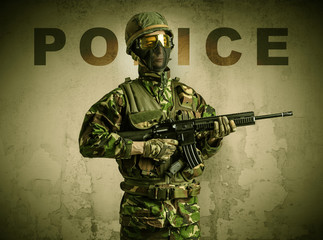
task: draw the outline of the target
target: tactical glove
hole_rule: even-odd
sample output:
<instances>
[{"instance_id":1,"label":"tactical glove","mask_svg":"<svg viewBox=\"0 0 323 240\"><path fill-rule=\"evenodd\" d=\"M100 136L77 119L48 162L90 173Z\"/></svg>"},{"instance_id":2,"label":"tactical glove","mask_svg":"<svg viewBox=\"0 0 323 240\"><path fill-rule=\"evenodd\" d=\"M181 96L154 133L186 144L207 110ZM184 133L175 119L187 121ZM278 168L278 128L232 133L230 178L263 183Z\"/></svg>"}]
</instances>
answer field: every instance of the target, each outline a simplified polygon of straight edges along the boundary
<instances>
[{"instance_id":1,"label":"tactical glove","mask_svg":"<svg viewBox=\"0 0 323 240\"><path fill-rule=\"evenodd\" d=\"M211 133L209 142L213 142L214 140L221 139L226 136L230 134L231 132L235 132L236 130L236 126L233 120L230 120L230 122L226 116L222 116L224 117L219 117L217 121L214 121L214 129Z\"/></svg>"},{"instance_id":2,"label":"tactical glove","mask_svg":"<svg viewBox=\"0 0 323 240\"><path fill-rule=\"evenodd\" d=\"M162 160L160 161L165 161L169 160L176 150L176 146L178 145L178 141L173 139L152 139L150 140L149 140L144 143L143 152L143 157L153 158L153 159L157 161Z\"/></svg>"}]
</instances>

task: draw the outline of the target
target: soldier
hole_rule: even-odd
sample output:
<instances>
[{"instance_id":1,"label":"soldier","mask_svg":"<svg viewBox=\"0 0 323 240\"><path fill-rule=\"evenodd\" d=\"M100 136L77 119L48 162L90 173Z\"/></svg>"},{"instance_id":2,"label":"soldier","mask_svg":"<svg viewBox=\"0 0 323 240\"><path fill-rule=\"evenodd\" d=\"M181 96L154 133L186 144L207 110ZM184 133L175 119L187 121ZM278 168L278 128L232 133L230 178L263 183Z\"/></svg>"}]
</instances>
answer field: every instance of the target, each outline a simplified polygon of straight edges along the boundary
<instances>
[{"instance_id":1,"label":"soldier","mask_svg":"<svg viewBox=\"0 0 323 240\"><path fill-rule=\"evenodd\" d=\"M156 12L145 12L133 16L126 26L125 39L127 46L126 52L139 62L139 77L134 80L128 79L92 106L86 114L79 137L80 151L84 157L115 158L119 166L119 170L124 178L120 188L125 192L122 200L120 209L121 239L200 239L200 215L197 196L200 191L200 183L195 179L203 173L205 165L201 164L194 168L184 167L172 177L167 176L165 172L173 162L181 158L180 148L176 139L153 139L146 141L133 141L129 139L125 139L118 135L118 131L128 131L148 128L166 119L178 120L214 116L216 111L205 102L203 98L192 88L180 82L178 78L172 79L167 77L168 69L167 65L170 59L170 54L173 47L173 34L164 17ZM210 158L219 150L222 138L235 130L236 126L233 122L224 117L215 122L215 130L196 136L199 154L203 160Z\"/></svg>"}]
</instances>

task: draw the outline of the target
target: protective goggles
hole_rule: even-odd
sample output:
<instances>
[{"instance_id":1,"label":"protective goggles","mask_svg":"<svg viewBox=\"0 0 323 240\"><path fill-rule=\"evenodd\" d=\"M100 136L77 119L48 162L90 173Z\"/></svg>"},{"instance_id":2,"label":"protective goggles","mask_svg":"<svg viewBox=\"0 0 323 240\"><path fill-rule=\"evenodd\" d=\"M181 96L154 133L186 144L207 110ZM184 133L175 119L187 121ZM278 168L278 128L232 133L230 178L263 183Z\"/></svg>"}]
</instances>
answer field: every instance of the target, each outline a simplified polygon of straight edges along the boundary
<instances>
[{"instance_id":1,"label":"protective goggles","mask_svg":"<svg viewBox=\"0 0 323 240\"><path fill-rule=\"evenodd\" d=\"M157 34L159 35L154 35L144 36L140 38L139 39L137 43L137 48L139 48L143 50L156 48L157 45L159 41L163 47L168 48L172 48L173 46L172 38L169 35L165 34Z\"/></svg>"}]
</instances>

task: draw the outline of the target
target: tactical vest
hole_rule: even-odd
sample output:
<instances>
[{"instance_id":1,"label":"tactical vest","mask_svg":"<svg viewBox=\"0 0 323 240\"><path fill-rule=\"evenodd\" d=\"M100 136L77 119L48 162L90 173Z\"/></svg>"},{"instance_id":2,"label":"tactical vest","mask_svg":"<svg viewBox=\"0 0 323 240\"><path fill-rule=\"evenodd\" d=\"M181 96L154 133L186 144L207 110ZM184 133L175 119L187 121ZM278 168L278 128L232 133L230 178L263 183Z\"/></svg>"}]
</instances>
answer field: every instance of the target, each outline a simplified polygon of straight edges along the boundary
<instances>
[{"instance_id":1,"label":"tactical vest","mask_svg":"<svg viewBox=\"0 0 323 240\"><path fill-rule=\"evenodd\" d=\"M147 129L155 125L168 118L175 120L183 120L191 118L200 117L200 114L196 111L197 109L196 103L192 101L194 92L193 89L189 88L185 85L179 82L178 78L172 79L172 86L173 106L168 115L163 112L160 105L142 84L141 79L132 80L128 79L122 84L119 87L123 90L126 103L126 108L124 130ZM154 196L159 199L163 199L165 191L165 188L161 189L158 186L156 189L156 183L159 184L172 186L171 194L170 198L179 198L192 196L196 196L199 192L200 186L192 179L202 174L203 170L203 167L192 170L188 168L178 173L175 177L172 182L165 180L165 177L161 179L152 177L144 180L138 176L128 177L123 174L126 180L121 183L121 189L129 193L142 194L149 197ZM159 171L163 172L168 169L171 163L159 165ZM123 164L122 160L118 160L119 166ZM187 190L183 191L181 190L190 188L190 194ZM151 189L153 185L153 191ZM136 192L133 192L135 188Z\"/></svg>"},{"instance_id":2,"label":"tactical vest","mask_svg":"<svg viewBox=\"0 0 323 240\"><path fill-rule=\"evenodd\" d=\"M132 80L126 79L126 82L118 86L123 90L125 98L126 104L126 119L131 125L134 129L147 129L160 122L161 121L166 119L166 116L161 109L160 105L156 101L150 94L142 85L139 80Z\"/></svg>"},{"instance_id":3,"label":"tactical vest","mask_svg":"<svg viewBox=\"0 0 323 240\"><path fill-rule=\"evenodd\" d=\"M190 97L191 99L194 93L193 89L187 87L183 84L179 82L179 78L172 79L172 85L173 107L167 116L161 109L160 105L147 90L138 79L134 80L126 79L126 82L119 86L123 91L125 96L126 104L126 113L127 119L131 125L135 129L147 129L160 122L168 118L175 120L183 120L198 117L200 117L200 115L196 110L197 107L195 102L190 102ZM182 98L182 101L179 99Z\"/></svg>"}]
</instances>

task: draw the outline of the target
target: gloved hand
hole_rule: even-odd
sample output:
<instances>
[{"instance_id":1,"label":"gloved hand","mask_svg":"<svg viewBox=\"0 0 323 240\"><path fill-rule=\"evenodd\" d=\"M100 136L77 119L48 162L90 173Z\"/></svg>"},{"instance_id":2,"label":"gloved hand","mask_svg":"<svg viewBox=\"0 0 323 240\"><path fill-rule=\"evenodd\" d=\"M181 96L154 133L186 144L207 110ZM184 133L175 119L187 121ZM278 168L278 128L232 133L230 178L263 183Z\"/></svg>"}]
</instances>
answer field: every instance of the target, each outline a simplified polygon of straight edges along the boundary
<instances>
[{"instance_id":1,"label":"gloved hand","mask_svg":"<svg viewBox=\"0 0 323 240\"><path fill-rule=\"evenodd\" d=\"M157 161L162 160L160 161L165 161L169 160L176 150L176 146L178 145L178 141L173 139L152 139L150 140L149 140L144 143L143 152L143 157L153 158L153 159Z\"/></svg>"},{"instance_id":2,"label":"gloved hand","mask_svg":"<svg viewBox=\"0 0 323 240\"><path fill-rule=\"evenodd\" d=\"M230 120L230 122L226 116L222 116L224 117L219 117L217 121L214 121L214 129L211 133L210 135L209 144L211 144L215 142L217 140L221 139L226 136L230 134L231 132L235 132L236 130L236 126L233 120Z\"/></svg>"}]
</instances>

